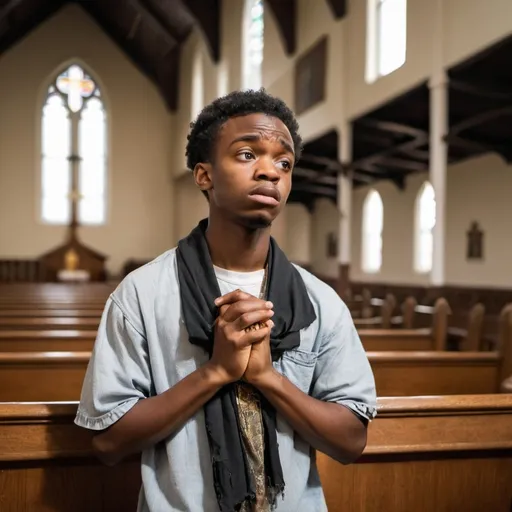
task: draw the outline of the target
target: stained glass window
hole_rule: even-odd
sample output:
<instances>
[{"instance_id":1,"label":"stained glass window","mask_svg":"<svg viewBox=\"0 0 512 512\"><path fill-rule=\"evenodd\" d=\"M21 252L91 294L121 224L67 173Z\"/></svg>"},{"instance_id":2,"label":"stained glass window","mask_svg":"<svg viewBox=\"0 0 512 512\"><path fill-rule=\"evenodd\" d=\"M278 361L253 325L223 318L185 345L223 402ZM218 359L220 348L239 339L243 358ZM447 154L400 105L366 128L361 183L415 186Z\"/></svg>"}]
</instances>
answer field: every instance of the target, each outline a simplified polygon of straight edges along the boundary
<instances>
[{"instance_id":1,"label":"stained glass window","mask_svg":"<svg viewBox=\"0 0 512 512\"><path fill-rule=\"evenodd\" d=\"M259 89L262 85L262 69L264 38L264 9L262 0L246 0L245 10L244 33L243 67L244 71L244 85L245 89Z\"/></svg>"},{"instance_id":2,"label":"stained glass window","mask_svg":"<svg viewBox=\"0 0 512 512\"><path fill-rule=\"evenodd\" d=\"M69 67L57 76L49 87L42 115L41 215L43 222L54 224L66 224L70 222L72 192L79 196L78 209L78 219L81 224L104 224L106 217L106 173L107 169L106 122L106 114L97 83L79 66L75 64ZM73 191L73 183L76 183L77 190Z\"/></svg>"},{"instance_id":3,"label":"stained glass window","mask_svg":"<svg viewBox=\"0 0 512 512\"><path fill-rule=\"evenodd\" d=\"M435 193L433 187L429 182L425 182L419 192L416 203L415 250L415 264L414 266L416 271L422 273L430 272L432 268L433 256L433 231L436 221L436 208Z\"/></svg>"},{"instance_id":4,"label":"stained glass window","mask_svg":"<svg viewBox=\"0 0 512 512\"><path fill-rule=\"evenodd\" d=\"M362 270L367 273L374 273L380 271L382 264L382 242L383 220L383 203L380 195L377 191L373 190L368 193L363 206L362 233Z\"/></svg>"}]
</instances>

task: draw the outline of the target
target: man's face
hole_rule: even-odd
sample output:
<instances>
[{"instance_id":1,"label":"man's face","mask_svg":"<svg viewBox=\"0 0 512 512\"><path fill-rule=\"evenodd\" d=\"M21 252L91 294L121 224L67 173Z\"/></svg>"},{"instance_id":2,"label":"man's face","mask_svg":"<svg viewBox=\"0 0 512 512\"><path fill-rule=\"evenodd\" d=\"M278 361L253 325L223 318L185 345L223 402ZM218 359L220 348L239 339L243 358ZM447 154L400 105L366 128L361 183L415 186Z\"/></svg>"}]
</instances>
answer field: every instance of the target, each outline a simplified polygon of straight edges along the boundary
<instances>
[{"instance_id":1,"label":"man's face","mask_svg":"<svg viewBox=\"0 0 512 512\"><path fill-rule=\"evenodd\" d=\"M209 191L210 208L214 208L231 218L250 228L267 227L272 223L286 203L291 187L291 176L294 163L294 147L292 138L285 124L278 118L262 114L252 114L231 118L220 128L214 147L211 164L204 166L203 170L195 171L196 181L201 189Z\"/></svg>"}]
</instances>

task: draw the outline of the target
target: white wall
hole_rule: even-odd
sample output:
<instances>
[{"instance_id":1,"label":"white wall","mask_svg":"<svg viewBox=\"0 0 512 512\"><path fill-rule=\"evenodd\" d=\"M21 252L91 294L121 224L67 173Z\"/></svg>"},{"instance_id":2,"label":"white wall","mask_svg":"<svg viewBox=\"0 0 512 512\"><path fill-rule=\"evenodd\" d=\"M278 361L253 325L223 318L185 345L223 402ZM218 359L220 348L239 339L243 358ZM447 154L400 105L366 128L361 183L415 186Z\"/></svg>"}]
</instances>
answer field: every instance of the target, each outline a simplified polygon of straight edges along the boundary
<instances>
[{"instance_id":1,"label":"white wall","mask_svg":"<svg viewBox=\"0 0 512 512\"><path fill-rule=\"evenodd\" d=\"M312 229L312 216L305 206L295 203L291 203L287 205L285 212L286 214L286 243L284 249L288 258L295 263L305 266L311 265Z\"/></svg>"},{"instance_id":2,"label":"white wall","mask_svg":"<svg viewBox=\"0 0 512 512\"><path fill-rule=\"evenodd\" d=\"M175 227L176 241L188 235L193 228L195 228L199 221L208 216L208 204L207 200L195 184L192 172L187 171L180 176L175 182L175 197L174 201L175 215Z\"/></svg>"},{"instance_id":3,"label":"white wall","mask_svg":"<svg viewBox=\"0 0 512 512\"><path fill-rule=\"evenodd\" d=\"M338 277L339 271L338 261L336 257L327 257L327 240L328 234L332 232L336 235L338 234L339 215L336 206L331 200L325 199L320 199L315 202L314 209L311 221L311 267L313 272L319 275L332 278Z\"/></svg>"},{"instance_id":4,"label":"white wall","mask_svg":"<svg viewBox=\"0 0 512 512\"><path fill-rule=\"evenodd\" d=\"M512 204L510 200L510 191L512 191L512 166L506 164L496 156L490 155L453 166L449 169L447 198L446 257L446 277L448 284L468 286L512 287L512 239L511 234ZM484 232L484 261L466 260L466 233L472 221L477 221Z\"/></svg>"},{"instance_id":5,"label":"white wall","mask_svg":"<svg viewBox=\"0 0 512 512\"><path fill-rule=\"evenodd\" d=\"M173 187L169 172L170 164L171 117L154 85L139 72L122 52L82 9L75 5L68 5L0 58L0 102L0 257L32 258L64 242L65 228L39 224L37 201L39 190L39 146L40 116L44 92L52 75L65 63L77 57L90 70L102 85L108 111L109 133L109 217L106 227L82 227L80 231L84 242L109 256L108 269L116 273L127 258L148 258L166 250L173 240L171 199Z\"/></svg>"},{"instance_id":6,"label":"white wall","mask_svg":"<svg viewBox=\"0 0 512 512\"><path fill-rule=\"evenodd\" d=\"M508 0L443 0L444 34L444 61L447 66L453 65L512 33L512 3Z\"/></svg>"},{"instance_id":7,"label":"white wall","mask_svg":"<svg viewBox=\"0 0 512 512\"><path fill-rule=\"evenodd\" d=\"M447 190L445 263L446 281L448 285L508 288L512 287L512 273L509 268L512 257L512 238L510 234L510 219L512 215L512 204L509 199L512 188L512 168L497 157L490 155L451 166L448 170ZM377 282L397 284L428 284L428 275L415 273L413 268L414 226L415 202L419 189L429 175L423 174L408 180L406 191L400 191L390 182L381 182L374 187L381 195L384 204L383 259L381 271L375 274L365 274L361 269L361 228L363 203L369 188L356 189L353 194L353 237L351 279L355 281ZM477 221L484 232L484 257L482 261L466 259L467 232L473 221Z\"/></svg>"}]
</instances>

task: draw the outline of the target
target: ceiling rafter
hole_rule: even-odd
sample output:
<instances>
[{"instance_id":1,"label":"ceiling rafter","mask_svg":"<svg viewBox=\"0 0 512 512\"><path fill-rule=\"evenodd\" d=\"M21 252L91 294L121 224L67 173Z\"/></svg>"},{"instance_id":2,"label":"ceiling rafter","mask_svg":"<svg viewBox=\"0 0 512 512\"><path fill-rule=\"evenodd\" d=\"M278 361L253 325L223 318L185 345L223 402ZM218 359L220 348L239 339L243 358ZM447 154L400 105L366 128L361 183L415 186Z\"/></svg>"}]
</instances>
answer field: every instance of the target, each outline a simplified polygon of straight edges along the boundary
<instances>
[{"instance_id":1,"label":"ceiling rafter","mask_svg":"<svg viewBox=\"0 0 512 512\"><path fill-rule=\"evenodd\" d=\"M471 152L482 153L495 153L502 157L506 163L512 163L512 149L509 144L503 143L477 141L454 134L452 135L448 134L443 138L450 146L465 149Z\"/></svg>"},{"instance_id":2,"label":"ceiling rafter","mask_svg":"<svg viewBox=\"0 0 512 512\"><path fill-rule=\"evenodd\" d=\"M508 101L512 100L511 86L509 85L493 83L489 84L473 81L469 82L455 79L450 79L449 84L450 89L493 100L498 100Z\"/></svg>"},{"instance_id":3,"label":"ceiling rafter","mask_svg":"<svg viewBox=\"0 0 512 512\"><path fill-rule=\"evenodd\" d=\"M195 20L186 9L180 10L176 4L179 3L179 0L139 0L155 18L159 20L160 22L174 39L181 43L186 39L189 33L188 26Z\"/></svg>"},{"instance_id":4,"label":"ceiling rafter","mask_svg":"<svg viewBox=\"0 0 512 512\"><path fill-rule=\"evenodd\" d=\"M337 198L337 192L336 188L328 186L309 183L303 182L294 182L292 185L292 190L299 192L306 192L315 195L325 197L336 200Z\"/></svg>"},{"instance_id":5,"label":"ceiling rafter","mask_svg":"<svg viewBox=\"0 0 512 512\"><path fill-rule=\"evenodd\" d=\"M221 20L221 16L222 0L209 0L205 2L202 0L183 0L184 4L196 20L206 40L212 59L215 63L219 62L221 57L220 52Z\"/></svg>"},{"instance_id":6,"label":"ceiling rafter","mask_svg":"<svg viewBox=\"0 0 512 512\"><path fill-rule=\"evenodd\" d=\"M455 135L467 130L504 117L512 115L512 106L505 106L483 112L468 118L450 127L449 135Z\"/></svg>"},{"instance_id":7,"label":"ceiling rafter","mask_svg":"<svg viewBox=\"0 0 512 512\"><path fill-rule=\"evenodd\" d=\"M139 0L127 0L133 2L134 7L138 10L138 15L142 16L145 22L147 22L150 29L155 31L166 43L168 47L164 53L165 53L177 45L177 41L175 37L170 33L166 26L162 23L161 18L156 16Z\"/></svg>"},{"instance_id":8,"label":"ceiling rafter","mask_svg":"<svg viewBox=\"0 0 512 512\"><path fill-rule=\"evenodd\" d=\"M346 16L347 12L347 0L326 0L330 8L333 15L336 20L340 19Z\"/></svg>"},{"instance_id":9,"label":"ceiling rafter","mask_svg":"<svg viewBox=\"0 0 512 512\"><path fill-rule=\"evenodd\" d=\"M297 36L296 37L297 14L297 0L265 0L271 11L273 13L274 19L279 29L280 35L285 49L285 53L290 56L294 54L296 50Z\"/></svg>"}]
</instances>

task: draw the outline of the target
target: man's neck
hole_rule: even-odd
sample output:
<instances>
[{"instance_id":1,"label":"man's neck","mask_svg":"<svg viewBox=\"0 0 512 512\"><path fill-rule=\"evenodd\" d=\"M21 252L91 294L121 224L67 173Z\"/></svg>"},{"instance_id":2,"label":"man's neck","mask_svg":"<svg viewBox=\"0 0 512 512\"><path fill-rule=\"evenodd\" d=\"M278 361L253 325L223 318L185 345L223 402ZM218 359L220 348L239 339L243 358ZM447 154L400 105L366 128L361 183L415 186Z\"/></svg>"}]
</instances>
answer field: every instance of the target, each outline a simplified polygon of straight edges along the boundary
<instances>
[{"instance_id":1,"label":"man's neck","mask_svg":"<svg viewBox=\"0 0 512 512\"><path fill-rule=\"evenodd\" d=\"M270 227L251 230L238 224L223 219L222 222L214 217L210 216L206 236L210 252L212 263L216 266L229 270L244 272L249 272L263 269L266 263L269 248L270 238Z\"/></svg>"}]
</instances>

